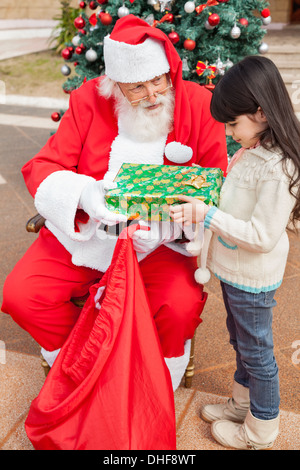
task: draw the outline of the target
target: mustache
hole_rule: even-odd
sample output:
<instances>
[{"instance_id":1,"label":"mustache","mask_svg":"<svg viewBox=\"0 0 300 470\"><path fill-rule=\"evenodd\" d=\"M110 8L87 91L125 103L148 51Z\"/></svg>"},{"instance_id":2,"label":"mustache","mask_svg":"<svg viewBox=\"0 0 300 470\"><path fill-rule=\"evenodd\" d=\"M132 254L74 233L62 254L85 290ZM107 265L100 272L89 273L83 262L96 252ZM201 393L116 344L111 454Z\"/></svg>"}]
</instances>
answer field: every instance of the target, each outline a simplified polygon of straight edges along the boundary
<instances>
[{"instance_id":1,"label":"mustache","mask_svg":"<svg viewBox=\"0 0 300 470\"><path fill-rule=\"evenodd\" d=\"M168 98L166 96L162 95L157 95L156 100L154 104L152 104L146 101L138 103L140 107L145 109L152 106L160 104L161 104L165 105L168 100Z\"/></svg>"}]
</instances>

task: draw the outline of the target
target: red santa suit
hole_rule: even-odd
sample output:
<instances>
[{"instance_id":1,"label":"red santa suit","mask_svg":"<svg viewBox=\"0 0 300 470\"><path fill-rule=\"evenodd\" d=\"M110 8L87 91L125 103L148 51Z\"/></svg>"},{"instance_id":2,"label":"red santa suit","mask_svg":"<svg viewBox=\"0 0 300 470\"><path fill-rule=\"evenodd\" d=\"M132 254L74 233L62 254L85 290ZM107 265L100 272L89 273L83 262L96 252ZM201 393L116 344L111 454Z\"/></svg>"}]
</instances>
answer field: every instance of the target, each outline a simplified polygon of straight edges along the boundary
<instances>
[{"instance_id":1,"label":"red santa suit","mask_svg":"<svg viewBox=\"0 0 300 470\"><path fill-rule=\"evenodd\" d=\"M99 228L99 224L91 218L82 222L77 218L81 193L89 182L113 177L123 162L191 165L195 163L205 167L218 167L225 171L227 164L227 157L224 126L212 119L209 108L211 96L209 91L195 83L181 80L182 63L174 47L164 33L130 14L118 21L108 41L108 46L123 42L133 46L143 46L145 40L151 38L162 43L169 64L171 80L175 90L174 128L169 134L151 142L136 142L125 134L116 114L114 98L106 99L99 93L99 84L102 78L90 80L71 93L69 106L60 123L58 130L36 156L23 166L22 172L27 186L34 199L37 209L46 219L46 228L42 229L37 239L6 280L2 310L8 313L48 351L61 348L79 314L79 309L70 302L71 297L82 295L108 269L116 242L116 237L109 237ZM146 253L137 253L142 274L165 358L183 356L185 341L193 336L207 297L201 286L194 281L196 259L188 253L183 245L174 242L174 232L169 239L161 239L157 247ZM134 55L130 63L134 69Z\"/></svg>"}]
</instances>

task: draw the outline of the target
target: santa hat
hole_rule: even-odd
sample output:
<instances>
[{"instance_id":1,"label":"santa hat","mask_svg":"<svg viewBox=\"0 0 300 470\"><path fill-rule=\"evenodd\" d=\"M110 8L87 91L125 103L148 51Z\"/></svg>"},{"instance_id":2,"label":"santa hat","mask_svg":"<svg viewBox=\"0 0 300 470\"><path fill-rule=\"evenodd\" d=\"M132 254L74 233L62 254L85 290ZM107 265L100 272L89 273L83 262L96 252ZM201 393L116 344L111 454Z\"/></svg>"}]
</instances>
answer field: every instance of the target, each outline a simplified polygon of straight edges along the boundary
<instances>
[{"instance_id":1,"label":"santa hat","mask_svg":"<svg viewBox=\"0 0 300 470\"><path fill-rule=\"evenodd\" d=\"M105 74L113 80L123 83L133 83L150 80L157 76L161 75L170 71L173 80L177 71L181 74L181 60L175 48L167 36L161 30L151 26L143 20L131 14L118 20L115 25L110 35L105 37L103 50L105 66Z\"/></svg>"},{"instance_id":2,"label":"santa hat","mask_svg":"<svg viewBox=\"0 0 300 470\"><path fill-rule=\"evenodd\" d=\"M162 42L155 39L149 38L142 43L135 45L129 44L112 39L109 35L104 38L104 50L105 72L108 77L115 81L123 83L132 83L149 81L155 77L162 75L169 72L170 68Z\"/></svg>"},{"instance_id":3,"label":"santa hat","mask_svg":"<svg viewBox=\"0 0 300 470\"><path fill-rule=\"evenodd\" d=\"M176 142L172 142L172 147L169 143L166 148L166 159L176 163L184 163L192 158L192 149L186 145L189 139L192 126L192 118L189 100L182 76L182 61L174 46L165 33L159 29L151 26L142 19L130 14L117 21L110 35L104 37L104 50L105 72L107 76L117 82L132 83L151 80L156 76L169 72L175 92L174 131Z\"/></svg>"}]
</instances>

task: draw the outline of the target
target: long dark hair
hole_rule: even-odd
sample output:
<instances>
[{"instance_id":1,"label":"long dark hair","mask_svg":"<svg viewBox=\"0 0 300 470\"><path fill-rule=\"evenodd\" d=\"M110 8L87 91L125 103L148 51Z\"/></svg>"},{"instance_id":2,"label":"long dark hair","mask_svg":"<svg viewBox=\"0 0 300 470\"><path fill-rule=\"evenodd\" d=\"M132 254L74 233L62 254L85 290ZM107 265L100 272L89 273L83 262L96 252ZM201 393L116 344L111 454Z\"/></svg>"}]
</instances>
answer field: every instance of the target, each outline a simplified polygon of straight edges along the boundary
<instances>
[{"instance_id":1,"label":"long dark hair","mask_svg":"<svg viewBox=\"0 0 300 470\"><path fill-rule=\"evenodd\" d=\"M293 161L295 169L292 175L287 173L287 165L284 166L285 171L291 179L289 189L296 198L295 206L292 212L292 220L294 224L300 219L300 123L295 114L291 100L282 78L276 66L270 59L260 56L248 56L228 70L215 87L211 103L211 115L218 121L224 123L234 121L238 115L250 115L256 113L257 109L261 107L268 121L268 127L260 136L260 144L266 148L274 148L279 147L282 151L285 164L288 158Z\"/></svg>"}]
</instances>

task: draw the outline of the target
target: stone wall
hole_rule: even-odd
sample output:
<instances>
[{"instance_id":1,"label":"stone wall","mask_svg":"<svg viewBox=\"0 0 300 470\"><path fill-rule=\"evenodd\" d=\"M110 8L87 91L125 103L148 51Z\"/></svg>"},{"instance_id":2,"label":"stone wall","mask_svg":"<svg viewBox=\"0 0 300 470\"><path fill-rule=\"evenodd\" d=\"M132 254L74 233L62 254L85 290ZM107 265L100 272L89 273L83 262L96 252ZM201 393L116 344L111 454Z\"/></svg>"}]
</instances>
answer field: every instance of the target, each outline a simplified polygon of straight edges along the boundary
<instances>
[{"instance_id":1,"label":"stone wall","mask_svg":"<svg viewBox=\"0 0 300 470\"><path fill-rule=\"evenodd\" d=\"M48 20L52 20L54 16L60 13L61 9L61 5L60 0L0 0L0 19L27 19ZM71 0L71 6L78 7L79 0Z\"/></svg>"},{"instance_id":2,"label":"stone wall","mask_svg":"<svg viewBox=\"0 0 300 470\"><path fill-rule=\"evenodd\" d=\"M290 21L291 11L293 0L269 0L270 6L271 15L272 19L272 23L289 23Z\"/></svg>"}]
</instances>

